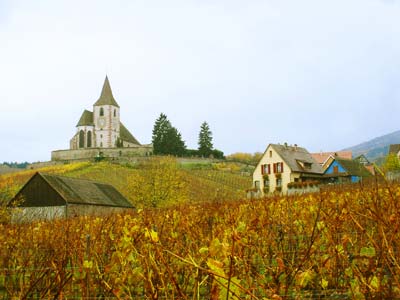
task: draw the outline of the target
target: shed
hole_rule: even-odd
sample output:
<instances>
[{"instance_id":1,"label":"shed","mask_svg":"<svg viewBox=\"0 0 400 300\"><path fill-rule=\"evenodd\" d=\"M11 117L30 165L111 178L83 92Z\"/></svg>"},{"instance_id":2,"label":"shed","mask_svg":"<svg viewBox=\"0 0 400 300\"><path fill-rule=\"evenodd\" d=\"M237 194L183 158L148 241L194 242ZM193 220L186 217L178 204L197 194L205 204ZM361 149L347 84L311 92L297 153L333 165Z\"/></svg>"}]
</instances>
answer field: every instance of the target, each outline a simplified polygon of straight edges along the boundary
<instances>
[{"instance_id":1,"label":"shed","mask_svg":"<svg viewBox=\"0 0 400 300\"><path fill-rule=\"evenodd\" d=\"M9 203L10 208L15 206L19 208L13 215L13 219L29 220L44 219L51 219L76 216L81 215L101 215L128 211L134 208L130 202L118 191L111 185L90 180L66 177L47 174L36 172Z\"/></svg>"}]
</instances>

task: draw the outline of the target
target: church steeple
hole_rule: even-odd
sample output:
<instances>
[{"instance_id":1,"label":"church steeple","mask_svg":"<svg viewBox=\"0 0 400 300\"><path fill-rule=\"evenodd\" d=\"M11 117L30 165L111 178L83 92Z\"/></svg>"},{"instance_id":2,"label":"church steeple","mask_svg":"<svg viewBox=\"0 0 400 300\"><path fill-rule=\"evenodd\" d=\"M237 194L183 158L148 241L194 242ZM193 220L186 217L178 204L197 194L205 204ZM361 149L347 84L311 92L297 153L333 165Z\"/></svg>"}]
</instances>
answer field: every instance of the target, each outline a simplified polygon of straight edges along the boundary
<instances>
[{"instance_id":1,"label":"church steeple","mask_svg":"<svg viewBox=\"0 0 400 300\"><path fill-rule=\"evenodd\" d=\"M112 105L118 107L119 107L118 103L116 101L113 96L109 81L107 75L106 77L103 86L101 94L99 99L98 99L94 105L95 106L108 105Z\"/></svg>"}]
</instances>

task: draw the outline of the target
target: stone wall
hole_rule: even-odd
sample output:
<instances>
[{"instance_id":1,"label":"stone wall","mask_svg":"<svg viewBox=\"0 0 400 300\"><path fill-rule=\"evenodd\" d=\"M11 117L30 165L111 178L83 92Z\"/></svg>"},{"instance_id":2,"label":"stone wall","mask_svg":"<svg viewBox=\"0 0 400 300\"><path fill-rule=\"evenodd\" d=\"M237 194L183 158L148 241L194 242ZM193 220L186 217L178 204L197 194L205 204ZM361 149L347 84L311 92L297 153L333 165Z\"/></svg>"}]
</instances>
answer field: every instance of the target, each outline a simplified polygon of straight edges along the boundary
<instances>
[{"instance_id":1,"label":"stone wall","mask_svg":"<svg viewBox=\"0 0 400 300\"><path fill-rule=\"evenodd\" d=\"M58 165L62 165L66 164L62 161L48 161L44 162L36 162L28 165L26 169L30 169L32 170L37 169L54 166Z\"/></svg>"},{"instance_id":2,"label":"stone wall","mask_svg":"<svg viewBox=\"0 0 400 300\"><path fill-rule=\"evenodd\" d=\"M49 207L21 207L11 208L11 223L22 223L35 221L40 220L51 220L55 219L64 218L66 214L65 206L53 206Z\"/></svg>"},{"instance_id":3,"label":"stone wall","mask_svg":"<svg viewBox=\"0 0 400 300\"><path fill-rule=\"evenodd\" d=\"M74 150L60 150L52 151L51 156L51 161L67 161L90 160L101 155L106 158L136 157L144 156L148 156L152 154L153 148L151 145L143 145L141 146L132 147L126 148L93 148Z\"/></svg>"},{"instance_id":4,"label":"stone wall","mask_svg":"<svg viewBox=\"0 0 400 300\"><path fill-rule=\"evenodd\" d=\"M84 216L105 216L110 214L131 212L135 209L131 208L111 207L105 206L83 205L70 204L67 206L35 207L21 207L11 208L11 223L24 223L36 221L41 220L51 220L69 217Z\"/></svg>"},{"instance_id":5,"label":"stone wall","mask_svg":"<svg viewBox=\"0 0 400 300\"><path fill-rule=\"evenodd\" d=\"M135 208L127 208L115 207L92 205L73 204L69 204L67 207L67 216L69 217L82 216L82 215L89 216L103 216L111 214L133 212Z\"/></svg>"},{"instance_id":6,"label":"stone wall","mask_svg":"<svg viewBox=\"0 0 400 300\"><path fill-rule=\"evenodd\" d=\"M309 187L297 188L289 188L287 192L288 195L293 195L297 194L298 195L308 193L316 193L320 191L320 187L318 186L307 186Z\"/></svg>"}]
</instances>

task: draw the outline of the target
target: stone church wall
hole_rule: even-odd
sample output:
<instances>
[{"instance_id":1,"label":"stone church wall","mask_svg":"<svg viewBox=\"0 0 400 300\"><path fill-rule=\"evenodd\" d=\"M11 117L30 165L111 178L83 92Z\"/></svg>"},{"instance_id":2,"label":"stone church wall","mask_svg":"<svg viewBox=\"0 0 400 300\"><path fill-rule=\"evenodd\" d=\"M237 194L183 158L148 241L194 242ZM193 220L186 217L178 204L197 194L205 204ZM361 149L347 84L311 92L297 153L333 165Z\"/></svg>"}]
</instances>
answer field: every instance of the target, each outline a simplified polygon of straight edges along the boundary
<instances>
[{"instance_id":1,"label":"stone church wall","mask_svg":"<svg viewBox=\"0 0 400 300\"><path fill-rule=\"evenodd\" d=\"M60 150L52 151L51 156L51 161L62 161L85 160L90 160L95 158L102 154L103 157L108 158L132 157L139 156L148 156L152 154L153 146L143 145L141 146L132 147L126 148L91 148L75 150Z\"/></svg>"},{"instance_id":2,"label":"stone church wall","mask_svg":"<svg viewBox=\"0 0 400 300\"><path fill-rule=\"evenodd\" d=\"M96 134L95 142L95 146L99 147L110 148L114 147L118 136L120 135L120 115L119 108L109 105L102 105L100 106L94 106L93 110L93 114L95 127L95 136ZM100 118L104 119L105 123L103 127L100 127L98 121ZM103 109L103 116L100 116L100 110ZM115 118L114 115L114 110L115 112Z\"/></svg>"}]
</instances>

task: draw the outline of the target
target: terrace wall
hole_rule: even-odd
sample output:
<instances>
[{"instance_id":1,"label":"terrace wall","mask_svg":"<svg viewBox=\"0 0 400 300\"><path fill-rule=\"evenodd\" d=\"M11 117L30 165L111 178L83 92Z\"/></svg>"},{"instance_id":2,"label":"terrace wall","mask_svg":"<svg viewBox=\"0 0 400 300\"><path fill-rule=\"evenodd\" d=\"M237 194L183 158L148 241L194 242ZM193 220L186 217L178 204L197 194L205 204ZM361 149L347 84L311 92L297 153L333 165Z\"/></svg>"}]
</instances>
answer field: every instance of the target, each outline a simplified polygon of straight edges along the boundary
<instances>
[{"instance_id":1,"label":"terrace wall","mask_svg":"<svg viewBox=\"0 0 400 300\"><path fill-rule=\"evenodd\" d=\"M147 156L152 155L153 147L149 145L144 145L140 146L125 148L91 148L75 150L60 150L52 151L51 156L51 161L63 161L86 160L93 159L101 155L106 158L134 157L137 156Z\"/></svg>"}]
</instances>

